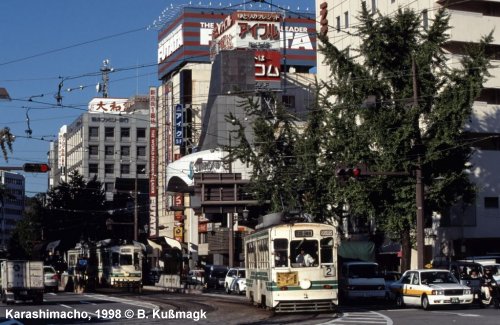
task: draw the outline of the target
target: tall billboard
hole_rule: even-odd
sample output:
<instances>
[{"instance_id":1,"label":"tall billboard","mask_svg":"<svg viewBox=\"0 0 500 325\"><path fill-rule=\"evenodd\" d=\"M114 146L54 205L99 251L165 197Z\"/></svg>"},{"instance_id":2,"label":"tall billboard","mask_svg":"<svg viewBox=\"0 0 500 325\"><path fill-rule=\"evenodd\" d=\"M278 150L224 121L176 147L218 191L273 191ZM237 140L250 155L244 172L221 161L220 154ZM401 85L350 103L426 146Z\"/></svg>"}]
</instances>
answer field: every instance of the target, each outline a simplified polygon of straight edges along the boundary
<instances>
[{"instance_id":1,"label":"tall billboard","mask_svg":"<svg viewBox=\"0 0 500 325\"><path fill-rule=\"evenodd\" d=\"M189 7L178 8L178 13L158 33L158 78L162 79L183 64L190 62L210 62L210 44L214 27L236 11L228 9ZM279 26L278 30L268 24L266 33L270 35L279 34L279 39L275 42L279 45L281 52L286 45L286 52L287 64L311 68L316 66L316 30L314 13L287 13L285 20ZM261 18L278 14L261 12L243 17L247 11L243 11L240 17L246 18L246 25L245 34L253 37L253 32L263 33L265 29L253 27L254 23L261 24L265 23ZM252 46L257 49L261 46L260 41L248 42L248 46Z\"/></svg>"},{"instance_id":2,"label":"tall billboard","mask_svg":"<svg viewBox=\"0 0 500 325\"><path fill-rule=\"evenodd\" d=\"M150 123L150 158L149 193L150 201L149 236L156 236L158 227L157 202L157 186L158 164L158 159L157 154L158 150L157 133L157 89L154 87L150 87L149 94Z\"/></svg>"}]
</instances>

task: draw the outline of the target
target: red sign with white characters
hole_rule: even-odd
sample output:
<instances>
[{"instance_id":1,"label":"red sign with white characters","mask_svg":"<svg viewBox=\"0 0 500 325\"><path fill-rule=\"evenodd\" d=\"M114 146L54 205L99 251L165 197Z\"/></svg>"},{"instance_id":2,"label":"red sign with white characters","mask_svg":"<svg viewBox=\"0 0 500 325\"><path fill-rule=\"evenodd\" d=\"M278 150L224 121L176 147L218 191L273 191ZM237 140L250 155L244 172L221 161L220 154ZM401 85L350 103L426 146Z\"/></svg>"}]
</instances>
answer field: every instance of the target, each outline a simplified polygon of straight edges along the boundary
<instances>
[{"instance_id":1,"label":"red sign with white characters","mask_svg":"<svg viewBox=\"0 0 500 325\"><path fill-rule=\"evenodd\" d=\"M281 56L280 52L276 51L254 51L255 67L255 79L257 82L262 81L280 81L280 72Z\"/></svg>"}]
</instances>

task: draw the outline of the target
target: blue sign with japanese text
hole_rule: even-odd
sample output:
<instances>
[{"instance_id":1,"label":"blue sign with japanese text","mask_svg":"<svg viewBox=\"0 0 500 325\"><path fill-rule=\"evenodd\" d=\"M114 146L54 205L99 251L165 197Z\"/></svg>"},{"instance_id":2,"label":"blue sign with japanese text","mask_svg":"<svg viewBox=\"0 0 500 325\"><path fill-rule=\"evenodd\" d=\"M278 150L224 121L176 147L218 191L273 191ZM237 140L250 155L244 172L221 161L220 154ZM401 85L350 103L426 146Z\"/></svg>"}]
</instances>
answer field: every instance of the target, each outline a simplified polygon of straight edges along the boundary
<instances>
[{"instance_id":1,"label":"blue sign with japanese text","mask_svg":"<svg viewBox=\"0 0 500 325\"><path fill-rule=\"evenodd\" d=\"M181 145L183 141L183 108L181 104L177 104L175 108L175 138L174 136L175 141L175 145Z\"/></svg>"}]
</instances>

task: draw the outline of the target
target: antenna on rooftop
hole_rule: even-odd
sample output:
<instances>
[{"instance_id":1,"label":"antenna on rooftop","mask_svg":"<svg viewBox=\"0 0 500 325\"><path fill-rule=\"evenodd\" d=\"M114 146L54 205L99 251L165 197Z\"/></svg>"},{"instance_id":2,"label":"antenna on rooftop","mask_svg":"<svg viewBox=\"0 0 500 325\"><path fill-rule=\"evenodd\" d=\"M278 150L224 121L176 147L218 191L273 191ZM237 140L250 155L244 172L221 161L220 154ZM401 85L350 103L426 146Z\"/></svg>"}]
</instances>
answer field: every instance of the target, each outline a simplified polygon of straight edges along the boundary
<instances>
[{"instance_id":1,"label":"antenna on rooftop","mask_svg":"<svg viewBox=\"0 0 500 325\"><path fill-rule=\"evenodd\" d=\"M109 59L105 59L104 61L103 59L103 64L100 70L102 74L102 83L98 83L96 87L96 89L98 93L102 93L102 98L107 98L108 96L108 89L109 75L108 77L109 72L113 72L115 70L114 69L110 67L109 63L110 63Z\"/></svg>"}]
</instances>

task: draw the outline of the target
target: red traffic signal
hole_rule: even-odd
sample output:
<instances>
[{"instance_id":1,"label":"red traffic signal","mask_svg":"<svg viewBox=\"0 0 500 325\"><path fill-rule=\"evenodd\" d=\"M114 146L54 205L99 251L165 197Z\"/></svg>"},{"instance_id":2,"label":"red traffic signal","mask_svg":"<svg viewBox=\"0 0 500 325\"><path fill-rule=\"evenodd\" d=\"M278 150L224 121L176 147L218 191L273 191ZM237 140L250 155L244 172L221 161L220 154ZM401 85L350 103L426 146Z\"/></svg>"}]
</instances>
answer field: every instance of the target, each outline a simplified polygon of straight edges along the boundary
<instances>
[{"instance_id":1,"label":"red traffic signal","mask_svg":"<svg viewBox=\"0 0 500 325\"><path fill-rule=\"evenodd\" d=\"M361 169L356 167L354 168L343 168L337 169L336 174L337 177L345 177L343 178L350 177L356 178L360 176L361 176Z\"/></svg>"},{"instance_id":2,"label":"red traffic signal","mask_svg":"<svg viewBox=\"0 0 500 325\"><path fill-rule=\"evenodd\" d=\"M39 173L45 173L51 170L48 164L42 163L25 163L23 166L23 170L24 172Z\"/></svg>"}]
</instances>

